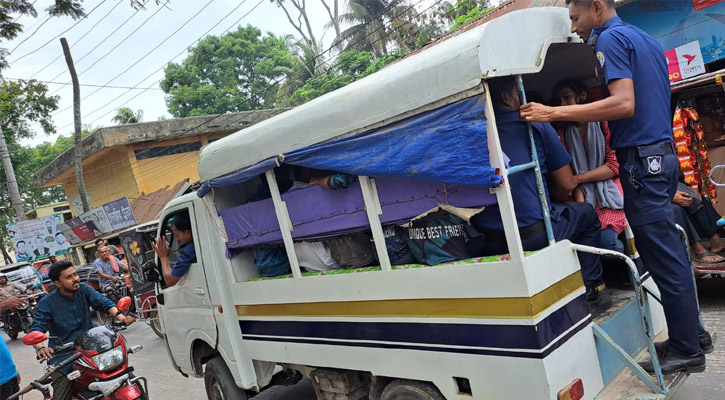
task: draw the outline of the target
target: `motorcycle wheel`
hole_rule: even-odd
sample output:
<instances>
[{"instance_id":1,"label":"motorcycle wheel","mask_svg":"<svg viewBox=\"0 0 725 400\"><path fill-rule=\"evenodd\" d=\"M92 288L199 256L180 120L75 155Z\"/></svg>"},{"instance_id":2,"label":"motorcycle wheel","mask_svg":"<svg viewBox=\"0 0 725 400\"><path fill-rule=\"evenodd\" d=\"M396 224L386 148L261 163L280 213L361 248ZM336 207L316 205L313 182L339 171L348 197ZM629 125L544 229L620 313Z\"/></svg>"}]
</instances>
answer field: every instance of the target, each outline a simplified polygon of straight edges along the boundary
<instances>
[{"instance_id":1,"label":"motorcycle wheel","mask_svg":"<svg viewBox=\"0 0 725 400\"><path fill-rule=\"evenodd\" d=\"M229 400L233 399L244 400L248 398L245 391L236 386L231 373L221 357L216 357L209 361L206 365L204 376L205 389L209 400Z\"/></svg>"},{"instance_id":2,"label":"motorcycle wheel","mask_svg":"<svg viewBox=\"0 0 725 400\"><path fill-rule=\"evenodd\" d=\"M152 320L148 322L150 326L154 332L158 337L163 339L164 337L163 329L161 323L160 318L158 314L158 310L152 310L147 313L148 318Z\"/></svg>"},{"instance_id":3,"label":"motorcycle wheel","mask_svg":"<svg viewBox=\"0 0 725 400\"><path fill-rule=\"evenodd\" d=\"M24 333L29 333L33 323L33 318L29 316L27 316L25 322L23 330Z\"/></svg>"},{"instance_id":4,"label":"motorcycle wheel","mask_svg":"<svg viewBox=\"0 0 725 400\"><path fill-rule=\"evenodd\" d=\"M10 339L15 340L17 339L19 332L14 330L8 330L6 332L10 338Z\"/></svg>"}]
</instances>

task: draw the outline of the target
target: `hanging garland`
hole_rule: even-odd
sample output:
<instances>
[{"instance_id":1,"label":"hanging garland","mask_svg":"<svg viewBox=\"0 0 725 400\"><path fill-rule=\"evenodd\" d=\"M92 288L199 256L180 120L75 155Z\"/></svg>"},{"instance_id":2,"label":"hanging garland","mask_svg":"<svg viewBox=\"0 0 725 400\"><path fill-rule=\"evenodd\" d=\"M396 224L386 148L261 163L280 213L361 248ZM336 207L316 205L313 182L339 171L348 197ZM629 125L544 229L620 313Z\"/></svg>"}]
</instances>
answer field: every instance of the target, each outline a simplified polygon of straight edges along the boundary
<instances>
[{"instance_id":1,"label":"hanging garland","mask_svg":"<svg viewBox=\"0 0 725 400\"><path fill-rule=\"evenodd\" d=\"M707 150L697 111L693 108L689 107L677 108L673 120L673 132L676 154L679 160L680 168L685 176L685 182L704 197L710 199L713 203L717 202L716 188L710 181L709 176L711 167L707 155Z\"/></svg>"}]
</instances>

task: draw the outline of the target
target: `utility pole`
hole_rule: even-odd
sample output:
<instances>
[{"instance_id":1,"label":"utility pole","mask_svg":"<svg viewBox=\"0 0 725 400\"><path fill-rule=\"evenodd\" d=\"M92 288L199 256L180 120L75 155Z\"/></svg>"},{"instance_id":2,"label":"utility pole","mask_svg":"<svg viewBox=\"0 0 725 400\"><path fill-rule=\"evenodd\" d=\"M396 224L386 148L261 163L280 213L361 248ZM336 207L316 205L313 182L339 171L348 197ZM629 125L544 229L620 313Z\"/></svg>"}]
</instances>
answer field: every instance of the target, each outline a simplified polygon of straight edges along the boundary
<instances>
[{"instance_id":1,"label":"utility pole","mask_svg":"<svg viewBox=\"0 0 725 400\"><path fill-rule=\"evenodd\" d=\"M23 204L14 170L5 138L4 133L0 127L0 157L1 155L7 181L8 191L10 196L13 209L15 210L17 221L22 221L26 220Z\"/></svg>"},{"instance_id":2,"label":"utility pole","mask_svg":"<svg viewBox=\"0 0 725 400\"><path fill-rule=\"evenodd\" d=\"M83 212L87 212L91 209L87 194L83 173L82 161L83 159L82 136L80 102L80 91L79 82L74 65L68 44L66 38L61 38L60 40L72 80L73 88L74 118L74 158L76 181L83 208Z\"/></svg>"}]
</instances>

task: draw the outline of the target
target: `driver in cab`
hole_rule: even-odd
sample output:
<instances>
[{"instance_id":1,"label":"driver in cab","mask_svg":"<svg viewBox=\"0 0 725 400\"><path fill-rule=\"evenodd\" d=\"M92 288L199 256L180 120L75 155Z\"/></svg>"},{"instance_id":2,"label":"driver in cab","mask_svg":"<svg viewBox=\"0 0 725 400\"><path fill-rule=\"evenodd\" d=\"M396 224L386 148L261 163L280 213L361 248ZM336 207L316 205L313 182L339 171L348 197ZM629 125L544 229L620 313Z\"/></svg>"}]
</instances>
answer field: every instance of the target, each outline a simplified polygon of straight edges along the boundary
<instances>
[{"instance_id":1,"label":"driver in cab","mask_svg":"<svg viewBox=\"0 0 725 400\"><path fill-rule=\"evenodd\" d=\"M30 331L46 332L51 336L56 337L50 339L47 347L42 343L34 345L38 359L47 359L50 366L61 362L73 353L67 353L56 357L52 348L74 341L79 335L96 326L91 319L89 308L106 313L118 321L130 326L135 319L131 316L125 316L118 309L114 303L89 286L81 282L71 261L63 260L50 265L48 275L58 289L43 297L39 302L35 312L35 318ZM73 385L65 376L72 370L72 364L52 374L53 400L71 400Z\"/></svg>"},{"instance_id":2,"label":"driver in cab","mask_svg":"<svg viewBox=\"0 0 725 400\"><path fill-rule=\"evenodd\" d=\"M196 262L196 256L191 227L190 219L187 213L183 212L175 215L170 219L172 233L179 243L179 255L177 260L172 269L169 258L169 244L162 238L156 238L152 245L160 261L164 281L167 287L174 286L188 270L191 264Z\"/></svg>"}]
</instances>

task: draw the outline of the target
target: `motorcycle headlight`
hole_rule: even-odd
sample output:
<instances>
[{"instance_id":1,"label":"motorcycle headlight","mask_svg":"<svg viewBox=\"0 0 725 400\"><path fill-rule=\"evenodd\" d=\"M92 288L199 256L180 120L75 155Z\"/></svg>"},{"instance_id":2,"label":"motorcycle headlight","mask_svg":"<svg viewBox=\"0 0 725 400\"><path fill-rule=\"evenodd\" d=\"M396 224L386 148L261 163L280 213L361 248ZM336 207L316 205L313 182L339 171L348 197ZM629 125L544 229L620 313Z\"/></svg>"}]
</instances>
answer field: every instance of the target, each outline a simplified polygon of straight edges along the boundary
<instances>
[{"instance_id":1,"label":"motorcycle headlight","mask_svg":"<svg viewBox=\"0 0 725 400\"><path fill-rule=\"evenodd\" d=\"M98 366L98 369L102 371L116 366L122 363L125 355L121 346L117 346L112 349L100 354L91 357L92 361Z\"/></svg>"}]
</instances>

